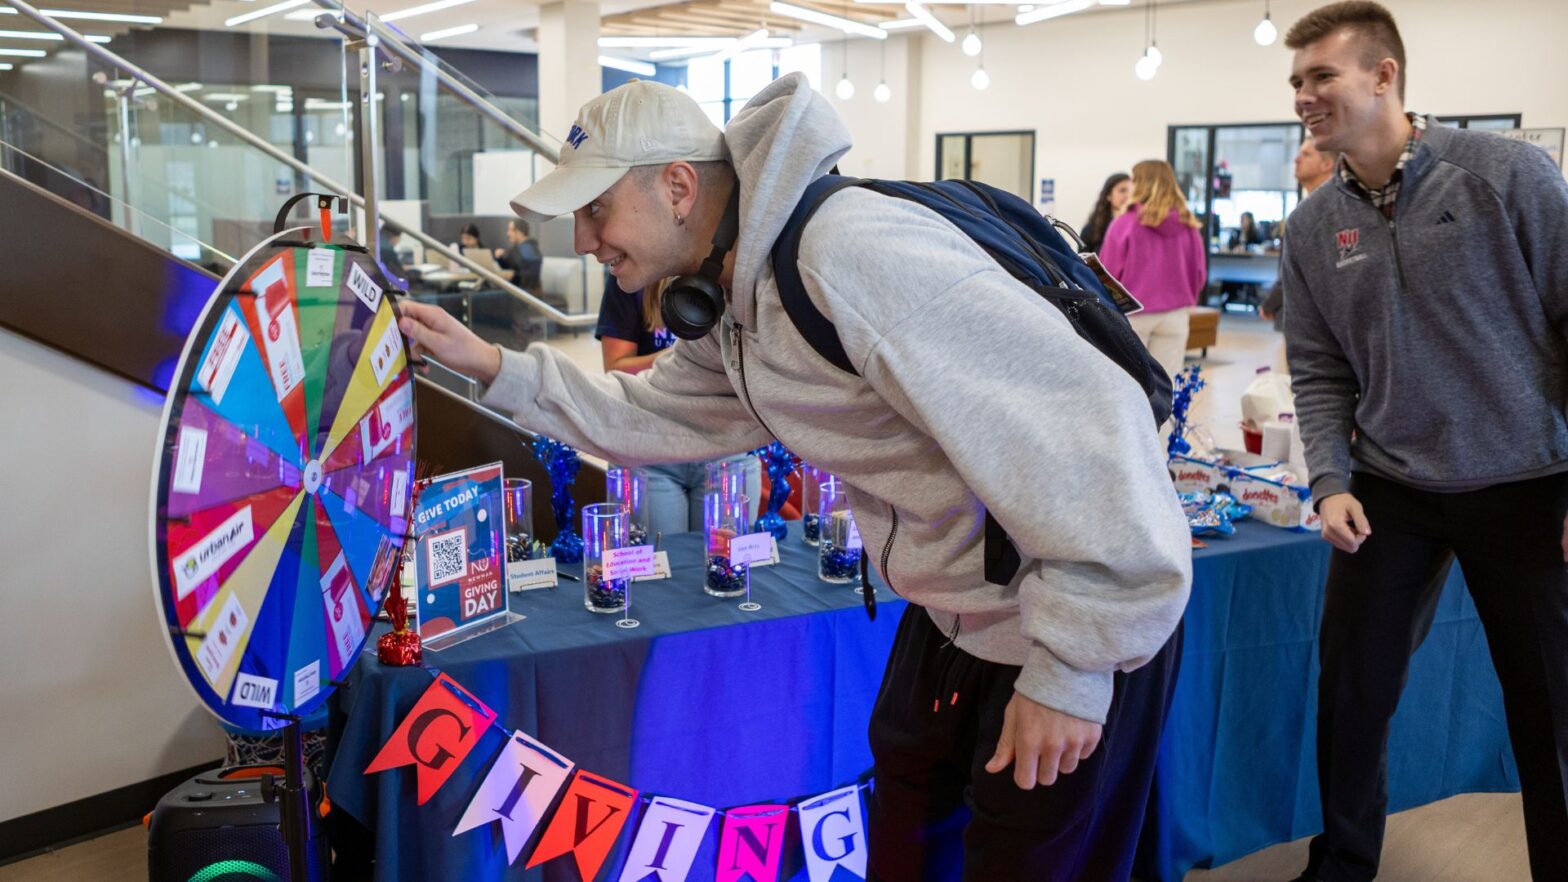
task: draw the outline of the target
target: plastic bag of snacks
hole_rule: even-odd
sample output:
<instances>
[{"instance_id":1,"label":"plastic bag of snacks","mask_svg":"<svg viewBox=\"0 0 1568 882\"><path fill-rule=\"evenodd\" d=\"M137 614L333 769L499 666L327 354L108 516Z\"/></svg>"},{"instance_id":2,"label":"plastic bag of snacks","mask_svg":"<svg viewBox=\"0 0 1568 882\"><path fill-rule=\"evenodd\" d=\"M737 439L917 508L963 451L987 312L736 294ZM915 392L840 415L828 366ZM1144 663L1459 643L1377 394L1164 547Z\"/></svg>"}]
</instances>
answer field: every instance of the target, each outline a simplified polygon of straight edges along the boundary
<instances>
[{"instance_id":1,"label":"plastic bag of snacks","mask_svg":"<svg viewBox=\"0 0 1568 882\"><path fill-rule=\"evenodd\" d=\"M1229 492L1243 505L1250 506L1254 517L1275 527L1301 531L1313 531L1321 528L1304 476L1292 466L1241 451L1221 450L1208 459L1178 455L1170 457L1168 466L1177 492L1183 494Z\"/></svg>"}]
</instances>

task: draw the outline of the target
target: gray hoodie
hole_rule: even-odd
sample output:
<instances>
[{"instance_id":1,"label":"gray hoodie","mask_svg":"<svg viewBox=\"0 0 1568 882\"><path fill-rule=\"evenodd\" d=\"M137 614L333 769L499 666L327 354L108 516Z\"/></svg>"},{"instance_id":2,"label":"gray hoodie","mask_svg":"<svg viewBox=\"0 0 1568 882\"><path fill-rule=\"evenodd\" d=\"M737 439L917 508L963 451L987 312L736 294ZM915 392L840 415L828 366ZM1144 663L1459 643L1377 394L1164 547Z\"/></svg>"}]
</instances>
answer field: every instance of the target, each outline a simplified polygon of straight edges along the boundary
<instances>
[{"instance_id":1,"label":"gray hoodie","mask_svg":"<svg viewBox=\"0 0 1568 882\"><path fill-rule=\"evenodd\" d=\"M798 455L844 478L870 560L896 592L924 608L961 649L992 662L1023 666L1015 688L1036 702L1088 720L1103 721L1111 699L1113 671L1135 669L1163 646L1183 613L1190 583L1190 542L1141 390L1122 370L1078 337L1059 312L1011 278L955 227L915 204L854 189L832 196L817 213L802 240L800 268L812 301L831 319L861 376L846 375L825 361L797 334L780 304L769 260L771 246L808 183L829 169L850 147L847 131L825 100L797 73L768 85L731 123L725 135L741 185L741 229L729 305L719 328L702 340L681 342L643 374L590 376L545 345L503 354L503 369L483 399L528 427L623 463L693 461L749 450L776 437ZM982 526L988 508L1017 544L1025 562L1010 586L990 584L984 578Z\"/></svg>"}]
</instances>

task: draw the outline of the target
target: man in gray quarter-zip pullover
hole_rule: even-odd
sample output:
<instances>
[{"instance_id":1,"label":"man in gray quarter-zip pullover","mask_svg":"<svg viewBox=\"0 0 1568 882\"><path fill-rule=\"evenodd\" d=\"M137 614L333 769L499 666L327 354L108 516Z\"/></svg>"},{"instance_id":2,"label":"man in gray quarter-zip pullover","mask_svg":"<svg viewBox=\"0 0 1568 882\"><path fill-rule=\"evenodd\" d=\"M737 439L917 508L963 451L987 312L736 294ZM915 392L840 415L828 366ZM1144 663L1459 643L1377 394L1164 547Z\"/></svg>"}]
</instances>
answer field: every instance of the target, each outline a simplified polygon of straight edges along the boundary
<instances>
[{"instance_id":1,"label":"man in gray quarter-zip pullover","mask_svg":"<svg viewBox=\"0 0 1568 882\"><path fill-rule=\"evenodd\" d=\"M1389 728L1412 653L1430 627L1449 563L1457 557L1489 640L1520 773L1532 873L1536 879L1568 879L1568 431L1568 185L1543 150L1487 133L1454 130L1403 110L1404 52L1393 18L1374 2L1344 2L1321 8L1300 20L1287 35L1297 113L1320 148L1343 152L1335 179L1299 206L1291 220L1281 268L1290 301L1284 324L1298 414L1325 540L1333 544L1320 639L1318 761L1325 830L1313 843L1304 879L1369 880L1377 874L1386 810L1386 753Z\"/></svg>"},{"instance_id":2,"label":"man in gray quarter-zip pullover","mask_svg":"<svg viewBox=\"0 0 1568 882\"><path fill-rule=\"evenodd\" d=\"M478 341L443 313L405 302L403 328L419 350L486 382L485 403L513 414L519 423L623 463L696 461L753 449L775 436L797 454L845 479L866 553L892 588L909 601L870 726L877 787L869 805L870 875L891 882L921 879L959 832L966 801L973 812L962 839L967 877L995 880L1123 880L1129 876L1179 649L1175 634L1191 580L1191 540L1164 465L1147 400L1133 379L1076 334L1062 314L1004 271L958 228L912 202L852 188L827 198L802 234L798 265L811 302L831 320L857 373L836 369L798 333L781 303L770 260L772 246L807 186L834 166L850 147L846 130L826 100L797 73L766 86L720 133L691 98L666 85L635 81L585 104L555 170L513 201L529 216L573 213L577 251L596 255L627 291L668 276L698 274L722 308L710 331L692 331L643 374L588 375L557 350L542 346L503 353ZM988 511L1015 542L1026 562L1006 586L986 581L983 536Z\"/></svg>"}]
</instances>

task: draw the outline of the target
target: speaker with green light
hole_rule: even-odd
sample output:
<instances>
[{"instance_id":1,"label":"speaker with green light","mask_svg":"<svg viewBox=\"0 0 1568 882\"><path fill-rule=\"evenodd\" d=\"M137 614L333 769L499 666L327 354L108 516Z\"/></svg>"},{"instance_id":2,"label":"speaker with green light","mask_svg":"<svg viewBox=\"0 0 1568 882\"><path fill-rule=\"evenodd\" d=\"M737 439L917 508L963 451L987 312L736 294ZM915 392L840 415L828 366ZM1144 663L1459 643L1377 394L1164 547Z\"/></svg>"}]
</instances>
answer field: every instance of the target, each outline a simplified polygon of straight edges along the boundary
<instances>
[{"instance_id":1,"label":"speaker with green light","mask_svg":"<svg viewBox=\"0 0 1568 882\"><path fill-rule=\"evenodd\" d=\"M236 767L200 773L163 796L149 822L149 882L285 882L289 877L288 849L280 830L279 801L273 791L282 787L282 769L273 767ZM311 880L330 880L329 854L323 824L311 824L312 836L307 849ZM306 771L312 811L319 817L322 809L322 792Z\"/></svg>"}]
</instances>

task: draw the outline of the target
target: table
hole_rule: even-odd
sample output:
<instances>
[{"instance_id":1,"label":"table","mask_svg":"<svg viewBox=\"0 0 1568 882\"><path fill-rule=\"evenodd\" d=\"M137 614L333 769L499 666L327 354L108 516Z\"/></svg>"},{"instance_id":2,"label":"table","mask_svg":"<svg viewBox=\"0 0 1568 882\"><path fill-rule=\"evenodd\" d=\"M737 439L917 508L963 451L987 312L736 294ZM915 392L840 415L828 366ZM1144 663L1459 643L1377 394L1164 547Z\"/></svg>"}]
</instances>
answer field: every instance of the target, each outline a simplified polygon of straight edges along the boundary
<instances>
[{"instance_id":1,"label":"table","mask_svg":"<svg viewBox=\"0 0 1568 882\"><path fill-rule=\"evenodd\" d=\"M1272 844L1315 834L1322 829L1315 756L1317 641L1330 548L1315 534L1297 534L1244 522L1234 537L1212 540L1194 555L1194 588L1186 615L1182 666L1160 753L1153 797L1143 835L1140 876L1150 882L1178 882L1189 868L1219 866ZM1389 811L1399 811L1465 792L1518 791L1519 783L1507 737L1501 694L1476 612L1456 566L1449 576L1431 632L1413 658L1406 689L1392 725L1389 762Z\"/></svg>"},{"instance_id":2,"label":"table","mask_svg":"<svg viewBox=\"0 0 1568 882\"><path fill-rule=\"evenodd\" d=\"M643 790L723 807L815 794L852 780L870 765L865 728L903 604L883 590L877 621L869 622L850 586L829 586L815 579L814 558L792 523L779 566L754 570L753 593L765 609L750 616L700 592L700 537L666 536L676 576L666 582L635 585L632 604L643 627L626 633L581 609L579 584L513 597L526 621L426 658L491 705L505 725L529 732L587 768ZM1220 865L1268 845L1316 833L1320 826L1314 755L1316 641L1329 548L1317 537L1244 522L1236 533L1194 553L1194 591L1188 608L1181 674L1166 731L1141 850L1142 879L1179 880L1190 867ZM431 680L423 670L385 668L363 657L340 694L344 718L328 783L333 803L376 831L379 879L575 879L575 871L555 862L532 872L504 868L504 857L483 833L450 835L501 742L496 733L487 736L428 805L415 807L412 774L394 771L365 777L361 772ZM1518 790L1497 685L1478 620L1457 572L1451 575L1430 636L1415 657L1391 741L1390 808L1397 811L1462 792ZM716 836L712 831L697 866L712 866ZM787 862L785 880L804 873Z\"/></svg>"},{"instance_id":3,"label":"table","mask_svg":"<svg viewBox=\"0 0 1568 882\"><path fill-rule=\"evenodd\" d=\"M854 587L817 581L815 549L801 543L798 522L781 545L781 563L752 570L753 599L764 606L758 613L740 612L737 599L716 599L701 592L704 557L698 534L665 536L674 576L666 581L633 584L632 604L640 629L620 631L613 617L584 611L581 584L562 580L559 588L512 595L512 608L527 619L441 652L426 652L425 663L449 674L495 710L502 725L524 730L589 770L641 789L722 808L813 795L853 781L872 765L865 730L903 604L883 587L876 620L869 621ZM342 713L328 785L332 801L376 833L377 880L577 879L569 859L524 872L522 863L507 869L504 851L484 832L450 835L503 741L499 733L488 734L429 803L417 807L408 769L366 776L361 773L432 679L422 668L383 668L370 653L362 657L336 700ZM714 866L717 840L715 825L697 865ZM622 834L620 848L628 847L636 817ZM618 872L617 854L606 863Z\"/></svg>"}]
</instances>

